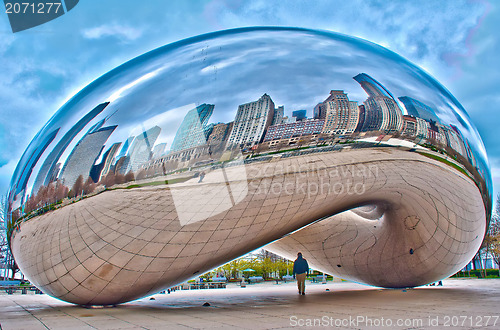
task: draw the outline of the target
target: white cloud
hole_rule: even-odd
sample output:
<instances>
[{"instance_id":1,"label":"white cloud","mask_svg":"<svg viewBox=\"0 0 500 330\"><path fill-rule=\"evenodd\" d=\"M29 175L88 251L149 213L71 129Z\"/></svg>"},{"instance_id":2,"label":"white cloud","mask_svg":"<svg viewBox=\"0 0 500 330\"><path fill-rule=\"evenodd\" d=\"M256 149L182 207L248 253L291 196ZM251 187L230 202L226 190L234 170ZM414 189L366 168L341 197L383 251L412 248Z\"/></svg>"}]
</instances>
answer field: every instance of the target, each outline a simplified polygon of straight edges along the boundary
<instances>
[{"instance_id":1,"label":"white cloud","mask_svg":"<svg viewBox=\"0 0 500 330\"><path fill-rule=\"evenodd\" d=\"M1 196L7 193L7 187L8 189L10 183L10 179L17 165L17 159L11 159L8 163L2 166L0 166L0 187L3 189L0 189L0 196Z\"/></svg>"},{"instance_id":2,"label":"white cloud","mask_svg":"<svg viewBox=\"0 0 500 330\"><path fill-rule=\"evenodd\" d=\"M11 45L14 41L15 39L14 35L4 33L0 39L0 54L3 54Z\"/></svg>"},{"instance_id":3,"label":"white cloud","mask_svg":"<svg viewBox=\"0 0 500 330\"><path fill-rule=\"evenodd\" d=\"M132 82L122 87L112 94L108 99L109 102L113 102L117 99L123 96L124 96L127 91L132 89L136 86L146 81L151 79L157 75L162 71L162 67L152 72L150 72L138 78Z\"/></svg>"},{"instance_id":4,"label":"white cloud","mask_svg":"<svg viewBox=\"0 0 500 330\"><path fill-rule=\"evenodd\" d=\"M107 37L115 37L121 39L121 40L132 41L140 37L143 33L142 29L116 23L112 23L110 24L106 24L91 28L83 30L82 33L83 37L87 39L99 39Z\"/></svg>"},{"instance_id":5,"label":"white cloud","mask_svg":"<svg viewBox=\"0 0 500 330\"><path fill-rule=\"evenodd\" d=\"M358 0L332 2L323 0L294 2L293 5L280 1L266 0L257 0L249 2L242 2L237 5L230 1L210 2L205 11L206 18L216 15L218 26L225 27L252 25L281 25L325 29L359 37L378 43L419 64L424 63L432 74L446 76L454 75L453 63L447 63L449 59L457 56L471 56L469 46L465 41L486 10L483 4L461 0L446 2L421 0L418 5L410 1L396 1L389 2Z\"/></svg>"}]
</instances>

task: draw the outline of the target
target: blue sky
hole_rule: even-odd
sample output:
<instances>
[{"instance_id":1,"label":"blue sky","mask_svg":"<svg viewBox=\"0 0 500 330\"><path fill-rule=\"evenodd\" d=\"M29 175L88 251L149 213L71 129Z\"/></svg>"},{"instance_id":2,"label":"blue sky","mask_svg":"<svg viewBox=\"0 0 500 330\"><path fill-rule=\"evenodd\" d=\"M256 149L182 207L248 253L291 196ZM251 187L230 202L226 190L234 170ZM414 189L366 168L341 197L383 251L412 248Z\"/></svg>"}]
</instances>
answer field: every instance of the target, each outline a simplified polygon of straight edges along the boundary
<instances>
[{"instance_id":1,"label":"blue sky","mask_svg":"<svg viewBox=\"0 0 500 330\"><path fill-rule=\"evenodd\" d=\"M12 34L5 12L0 15L0 193L5 194L13 171L22 153L33 137L61 105L71 96L96 78L126 61L162 45L199 34L230 28L261 25L292 26L329 30L363 38L382 45L406 58L426 70L451 91L468 112L483 138L489 157L496 192L500 192L500 147L496 142L500 114L494 107L500 101L498 68L500 68L500 38L496 33L500 28L500 2L478 1L331 1L177 1L148 0L146 5L136 1L118 0L102 1L82 1L69 13L51 22L16 34Z\"/></svg>"}]
</instances>

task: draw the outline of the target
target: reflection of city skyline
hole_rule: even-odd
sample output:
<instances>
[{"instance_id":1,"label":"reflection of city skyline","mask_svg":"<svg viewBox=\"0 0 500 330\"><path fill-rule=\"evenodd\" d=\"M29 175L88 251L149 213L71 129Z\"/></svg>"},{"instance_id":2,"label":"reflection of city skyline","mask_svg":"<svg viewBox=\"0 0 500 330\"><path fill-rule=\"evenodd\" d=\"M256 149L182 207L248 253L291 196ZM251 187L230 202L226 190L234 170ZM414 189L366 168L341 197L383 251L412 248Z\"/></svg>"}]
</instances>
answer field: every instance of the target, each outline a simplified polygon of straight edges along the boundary
<instances>
[{"instance_id":1,"label":"reflection of city skyline","mask_svg":"<svg viewBox=\"0 0 500 330\"><path fill-rule=\"evenodd\" d=\"M413 140L417 144L427 143L449 147L465 158L475 167L475 160L469 145L456 126L441 124L433 108L420 101L408 96L395 97L381 84L366 73L360 73L353 78L367 94L365 101L349 100L348 93L343 90L332 90L325 100L315 105L312 119L308 117L305 109L293 110L288 117L285 113L285 105L275 106L271 96L265 93L257 100L239 105L234 120L228 123L209 123L216 104L203 104L187 111L170 145L162 141L156 143L162 130L159 126L144 128L142 133L114 143L105 150L106 142L117 126L102 127L105 120L93 126L74 147L64 162L60 158L71 142L86 125L107 107L109 103L99 105L77 123L60 141L45 160L31 190L35 194L40 188L60 179L70 189L80 175L85 179L89 177L96 183L101 181L110 173L123 175L147 170L147 176L163 175L178 169L207 164L232 159L231 151L237 149L244 152L269 150L308 143L320 144L329 139L352 139L377 135L379 142L385 135ZM17 193L26 188L27 179L23 187L20 183Z\"/></svg>"},{"instance_id":2,"label":"reflection of city skyline","mask_svg":"<svg viewBox=\"0 0 500 330\"><path fill-rule=\"evenodd\" d=\"M226 123L209 123L216 105L204 103L188 110L177 127L169 126L169 131L178 128L170 146L160 137L161 131L168 131L161 122L140 125L142 130L120 140L114 135L119 125L107 123L111 115L101 119L95 119L110 103L100 104L68 131L50 152L40 168L30 195L26 193L27 185L38 161L54 140L61 128L53 130L37 147L22 172L21 180L11 191L11 217L8 224L9 233L19 228L21 223L56 209L71 210L72 204L82 199L97 201L104 197L93 196L105 192L104 198L118 192L160 195L166 195L180 226L184 227L216 217L221 217L246 199L250 189L248 173L253 169L272 164L294 164L309 157L308 163L315 163L315 159L336 159L341 161L353 154L378 152L389 157L396 152L401 155L408 150L408 159L429 157L428 162L442 162L441 167L450 166L470 178L484 198L486 193L484 175L476 166L475 158L467 140L456 125L442 125L433 108L422 102L408 96L401 96L397 99L377 81L364 72L354 77L368 95L364 101L351 100L345 90L331 90L328 96L314 107L314 116L308 119L306 109L293 110L287 117L284 105L276 106L269 94L265 93L257 100L239 105L233 121ZM380 143L395 147L391 150L378 147ZM339 184L333 176L327 182ZM187 195L195 203L185 203ZM209 201L219 201L204 203L208 195Z\"/></svg>"}]
</instances>

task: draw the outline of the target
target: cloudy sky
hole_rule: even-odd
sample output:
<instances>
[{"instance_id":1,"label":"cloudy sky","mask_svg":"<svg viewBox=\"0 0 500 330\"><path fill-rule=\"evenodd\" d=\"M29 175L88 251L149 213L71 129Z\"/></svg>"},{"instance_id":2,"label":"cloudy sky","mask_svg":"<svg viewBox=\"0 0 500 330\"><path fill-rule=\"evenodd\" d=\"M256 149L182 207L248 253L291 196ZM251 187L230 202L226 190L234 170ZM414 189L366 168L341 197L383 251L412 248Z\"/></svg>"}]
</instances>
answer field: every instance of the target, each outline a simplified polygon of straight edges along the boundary
<instances>
[{"instance_id":1,"label":"cloudy sky","mask_svg":"<svg viewBox=\"0 0 500 330\"><path fill-rule=\"evenodd\" d=\"M366 39L384 46L423 68L450 90L468 112L483 138L489 157L496 193L500 191L500 147L496 142L500 113L494 107L500 99L498 69L500 65L500 38L497 33L500 23L500 2L455 0L451 1L369 1L365 0L337 1L275 1L271 0L253 1L224 0L206 1L178 1L148 0L146 4L125 0L82 1L72 11L51 22L16 34L12 33L5 12L0 15L0 194L5 194L13 171L22 153L33 137L61 105L71 96L96 78L124 62L155 48L177 40L204 33L230 28L250 26L290 26L330 30Z\"/></svg>"}]
</instances>

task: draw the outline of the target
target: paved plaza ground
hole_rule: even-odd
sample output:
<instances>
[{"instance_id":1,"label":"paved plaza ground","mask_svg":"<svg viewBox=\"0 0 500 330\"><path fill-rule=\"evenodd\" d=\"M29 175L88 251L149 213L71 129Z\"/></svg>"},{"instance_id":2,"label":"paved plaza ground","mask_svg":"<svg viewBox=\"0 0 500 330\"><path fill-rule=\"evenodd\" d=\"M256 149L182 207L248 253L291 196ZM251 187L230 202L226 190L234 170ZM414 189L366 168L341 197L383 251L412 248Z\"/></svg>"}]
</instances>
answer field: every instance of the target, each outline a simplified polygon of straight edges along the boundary
<instances>
[{"instance_id":1,"label":"paved plaza ground","mask_svg":"<svg viewBox=\"0 0 500 330\"><path fill-rule=\"evenodd\" d=\"M0 319L1 329L72 329L194 329L215 328L270 329L337 327L351 329L441 329L445 328L474 329L479 328L500 329L500 279L446 279L443 287L429 286L406 290L398 289L381 289L348 282L307 284L305 296L297 295L295 283L266 283L249 285L245 288L230 284L226 289L179 291L168 294L159 294L128 303L116 307L102 308L83 308L43 295L0 294ZM211 306L202 306L207 301Z\"/></svg>"}]
</instances>

